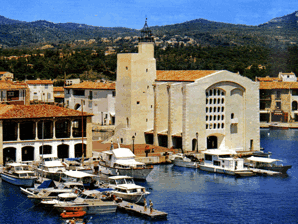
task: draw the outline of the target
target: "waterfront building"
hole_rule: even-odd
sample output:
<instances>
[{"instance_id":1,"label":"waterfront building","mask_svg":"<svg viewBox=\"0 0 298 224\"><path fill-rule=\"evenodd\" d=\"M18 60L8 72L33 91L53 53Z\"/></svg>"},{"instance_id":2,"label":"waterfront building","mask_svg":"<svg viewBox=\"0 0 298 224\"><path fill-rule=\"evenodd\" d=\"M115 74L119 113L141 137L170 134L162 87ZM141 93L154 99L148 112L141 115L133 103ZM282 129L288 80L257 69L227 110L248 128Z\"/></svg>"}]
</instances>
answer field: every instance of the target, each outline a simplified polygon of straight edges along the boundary
<instances>
[{"instance_id":1,"label":"waterfront building","mask_svg":"<svg viewBox=\"0 0 298 224\"><path fill-rule=\"evenodd\" d=\"M278 77L256 77L256 79L259 83L260 107L260 119L261 123L282 122L288 123L289 122L298 122L298 84L296 75L292 72L290 73L284 73L280 72Z\"/></svg>"},{"instance_id":2,"label":"waterfront building","mask_svg":"<svg viewBox=\"0 0 298 224\"><path fill-rule=\"evenodd\" d=\"M92 124L91 120L92 114L82 112L74 110L47 104L27 105L8 105L0 104L0 164L10 160L18 162L38 161L42 156L49 157L68 158L81 157L83 149L86 157L92 157Z\"/></svg>"},{"instance_id":3,"label":"waterfront building","mask_svg":"<svg viewBox=\"0 0 298 224\"><path fill-rule=\"evenodd\" d=\"M154 45L152 35L146 21L138 47L138 53L122 53L117 55L116 110L116 118L115 134L113 140L125 144L150 144L173 148L180 148L184 151L199 151L209 149L233 149L239 151L260 150L259 117L259 83L251 80L238 74L223 70L217 71L188 70L180 71L156 71L156 61L154 57Z\"/></svg>"},{"instance_id":4,"label":"waterfront building","mask_svg":"<svg viewBox=\"0 0 298 224\"><path fill-rule=\"evenodd\" d=\"M1 81L0 79L0 97L1 103L9 104L24 105L29 105L30 103L30 91L26 83L14 82L10 80L6 80L2 79Z\"/></svg>"},{"instance_id":5,"label":"waterfront building","mask_svg":"<svg viewBox=\"0 0 298 224\"><path fill-rule=\"evenodd\" d=\"M115 82L96 82L86 81L81 83L80 83L69 86L65 86L65 97L64 102L66 107L77 110L82 110L81 106L83 105L83 111L89 112L94 114L92 121L94 124L107 125L114 125L115 121Z\"/></svg>"},{"instance_id":6,"label":"waterfront building","mask_svg":"<svg viewBox=\"0 0 298 224\"><path fill-rule=\"evenodd\" d=\"M54 102L53 89L53 81L49 80L41 80L37 79L39 80L26 80L25 82L28 86L30 90L30 101L33 102L52 103Z\"/></svg>"}]
</instances>

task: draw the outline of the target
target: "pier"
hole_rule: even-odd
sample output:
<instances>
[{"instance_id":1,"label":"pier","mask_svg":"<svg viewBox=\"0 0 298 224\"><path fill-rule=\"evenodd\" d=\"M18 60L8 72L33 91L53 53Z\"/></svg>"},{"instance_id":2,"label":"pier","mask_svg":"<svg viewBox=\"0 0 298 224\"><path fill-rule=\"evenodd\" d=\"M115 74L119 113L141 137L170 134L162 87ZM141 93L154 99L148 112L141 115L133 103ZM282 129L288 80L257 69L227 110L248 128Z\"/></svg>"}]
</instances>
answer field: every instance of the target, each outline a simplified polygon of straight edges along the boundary
<instances>
[{"instance_id":1,"label":"pier","mask_svg":"<svg viewBox=\"0 0 298 224\"><path fill-rule=\"evenodd\" d=\"M145 211L143 206L132 203L130 203L126 201L121 201L123 202L118 202L118 209L121 211L127 212L127 213L153 220L163 220L167 219L167 216L168 214L164 212L156 210L157 209L152 209L152 213L148 207Z\"/></svg>"}]
</instances>

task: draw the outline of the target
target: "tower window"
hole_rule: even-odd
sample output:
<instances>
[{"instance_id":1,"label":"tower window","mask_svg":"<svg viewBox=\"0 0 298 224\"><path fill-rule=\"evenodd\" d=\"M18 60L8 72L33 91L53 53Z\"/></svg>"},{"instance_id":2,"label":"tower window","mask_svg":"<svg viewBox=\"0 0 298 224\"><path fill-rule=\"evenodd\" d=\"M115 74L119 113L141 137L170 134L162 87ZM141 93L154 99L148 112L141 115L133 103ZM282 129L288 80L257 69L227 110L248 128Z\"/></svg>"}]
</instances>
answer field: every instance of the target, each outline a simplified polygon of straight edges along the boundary
<instances>
[{"instance_id":1,"label":"tower window","mask_svg":"<svg viewBox=\"0 0 298 224\"><path fill-rule=\"evenodd\" d=\"M140 101L137 101L137 104L140 104Z\"/></svg>"},{"instance_id":2,"label":"tower window","mask_svg":"<svg viewBox=\"0 0 298 224\"><path fill-rule=\"evenodd\" d=\"M126 70L128 70L128 67L126 65Z\"/></svg>"},{"instance_id":3,"label":"tower window","mask_svg":"<svg viewBox=\"0 0 298 224\"><path fill-rule=\"evenodd\" d=\"M146 69L146 72L148 72L148 69Z\"/></svg>"}]
</instances>

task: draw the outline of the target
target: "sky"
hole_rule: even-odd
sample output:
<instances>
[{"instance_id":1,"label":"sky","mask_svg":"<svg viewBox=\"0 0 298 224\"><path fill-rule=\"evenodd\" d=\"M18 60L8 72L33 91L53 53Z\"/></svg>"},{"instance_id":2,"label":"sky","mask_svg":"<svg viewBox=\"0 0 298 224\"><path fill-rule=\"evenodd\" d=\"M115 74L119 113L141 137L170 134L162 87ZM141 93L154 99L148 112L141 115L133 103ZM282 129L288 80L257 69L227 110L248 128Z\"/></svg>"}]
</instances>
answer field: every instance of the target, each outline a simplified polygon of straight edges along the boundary
<instances>
[{"instance_id":1,"label":"sky","mask_svg":"<svg viewBox=\"0 0 298 224\"><path fill-rule=\"evenodd\" d=\"M62 23L71 22L96 26L109 27L123 27L137 29L141 29L143 25L147 16L149 26L159 26L175 24L201 18L212 21L236 24L253 25L259 25L265 23L274 18L284 16L292 13L298 10L298 0L201 0L107 0L2 0L0 14L6 18L30 22L40 20L45 20L56 23Z\"/></svg>"}]
</instances>

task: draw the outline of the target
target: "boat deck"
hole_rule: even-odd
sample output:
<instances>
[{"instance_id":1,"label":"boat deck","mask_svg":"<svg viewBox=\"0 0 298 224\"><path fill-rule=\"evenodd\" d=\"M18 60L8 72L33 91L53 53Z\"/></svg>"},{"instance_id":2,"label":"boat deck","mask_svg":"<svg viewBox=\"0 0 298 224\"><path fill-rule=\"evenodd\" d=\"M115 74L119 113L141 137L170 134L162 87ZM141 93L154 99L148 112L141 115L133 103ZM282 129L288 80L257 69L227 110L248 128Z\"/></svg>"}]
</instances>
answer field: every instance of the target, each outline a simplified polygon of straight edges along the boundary
<instances>
[{"instance_id":1,"label":"boat deck","mask_svg":"<svg viewBox=\"0 0 298 224\"><path fill-rule=\"evenodd\" d=\"M118 204L118 209L126 212L132 214L140 216L154 220L158 220L167 219L167 213L153 209L152 213L151 214L148 206L145 212L144 210L144 206L142 206L132 203L130 203L126 201L123 201L116 204Z\"/></svg>"},{"instance_id":2,"label":"boat deck","mask_svg":"<svg viewBox=\"0 0 298 224\"><path fill-rule=\"evenodd\" d=\"M282 173L275 171L261 169L253 168L249 170L251 170L251 171L257 174L264 175L271 175L269 176L281 175Z\"/></svg>"}]
</instances>

